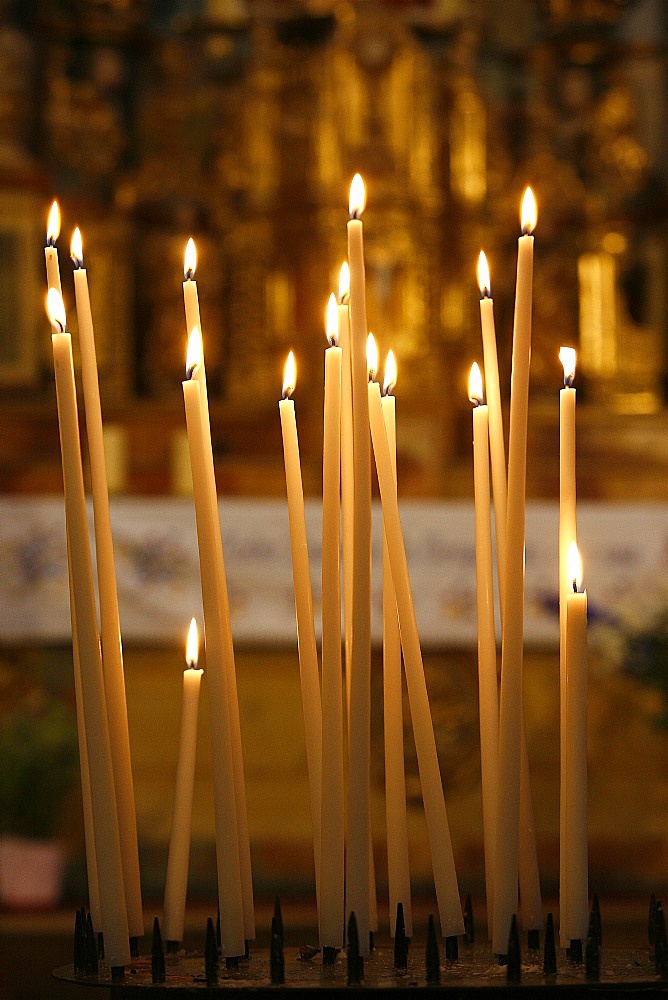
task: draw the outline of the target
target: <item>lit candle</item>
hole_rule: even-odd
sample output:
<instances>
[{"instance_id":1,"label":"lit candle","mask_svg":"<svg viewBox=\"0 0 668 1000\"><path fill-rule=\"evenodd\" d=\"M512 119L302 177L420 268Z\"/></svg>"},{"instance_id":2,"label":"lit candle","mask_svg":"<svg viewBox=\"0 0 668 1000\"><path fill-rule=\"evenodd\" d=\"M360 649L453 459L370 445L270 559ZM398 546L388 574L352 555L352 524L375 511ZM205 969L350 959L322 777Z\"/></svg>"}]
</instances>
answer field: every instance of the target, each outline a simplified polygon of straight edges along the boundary
<instances>
[{"instance_id":1,"label":"lit candle","mask_svg":"<svg viewBox=\"0 0 668 1000\"><path fill-rule=\"evenodd\" d=\"M58 255L56 244L60 231L61 221L60 216L60 212L57 200L53 200L47 222L47 241L45 249L45 254L47 281L47 289L54 288L60 295L61 291L61 283L59 270Z\"/></svg>"},{"instance_id":2,"label":"lit candle","mask_svg":"<svg viewBox=\"0 0 668 1000\"><path fill-rule=\"evenodd\" d=\"M117 589L106 470L103 428L93 323L86 269L83 265L83 250L80 230L77 226L70 242L78 322L83 390L93 503L97 575L100 610L100 628L105 688L123 864L127 911L130 936L141 937L144 932L136 817Z\"/></svg>"},{"instance_id":3,"label":"lit candle","mask_svg":"<svg viewBox=\"0 0 668 1000\"><path fill-rule=\"evenodd\" d=\"M66 322L61 294L52 288L47 295L48 311L54 331L52 341L63 474L71 591L74 602L73 622L77 632L76 642L81 666L81 691L86 738L102 930L104 934L106 960L111 967L122 967L130 962L129 934L124 891L118 891L124 884L117 810L94 589L81 455L71 337L65 330Z\"/></svg>"},{"instance_id":4,"label":"lit candle","mask_svg":"<svg viewBox=\"0 0 668 1000\"><path fill-rule=\"evenodd\" d=\"M343 943L344 915L344 801L342 665L341 648L340 555L341 380L342 372L342 348L337 344L338 322L336 297L332 294L329 298L326 315L326 333L330 345L325 352L325 384L323 450L322 554L322 758L320 904L320 942L322 947L341 948Z\"/></svg>"},{"instance_id":5,"label":"lit candle","mask_svg":"<svg viewBox=\"0 0 668 1000\"><path fill-rule=\"evenodd\" d=\"M536 219L536 205L531 189L527 187L522 204L522 235L518 241L517 276L513 339L507 502L506 553L499 729L499 771L496 862L494 876L493 933L493 951L500 955L506 955L512 918L518 908L519 837L523 651L526 454L531 329L534 230Z\"/></svg>"},{"instance_id":6,"label":"lit candle","mask_svg":"<svg viewBox=\"0 0 668 1000\"><path fill-rule=\"evenodd\" d=\"M251 862L243 758L234 648L218 503L213 456L204 351L200 329L196 324L190 330L188 353L191 360L188 370L200 388L200 413L202 424L202 438L206 445L204 449L205 474L201 487L207 494L210 511L209 518L215 546L210 556L214 562L221 631L221 652L226 685L233 760L233 766L244 920L244 934L247 941L255 938L255 926ZM188 254L194 254L194 244L191 240L186 251L186 274L194 273L196 257L188 260ZM194 281L190 277L184 284L184 294L194 286ZM191 301L186 293L186 302Z\"/></svg>"},{"instance_id":7,"label":"lit candle","mask_svg":"<svg viewBox=\"0 0 668 1000\"><path fill-rule=\"evenodd\" d=\"M296 383L296 369L294 354L290 350L285 367L282 398L279 402L279 409L283 446L290 532L302 701L311 805L316 886L319 914L320 907L321 807L322 719L319 672L314 623L311 582L304 510L303 490L294 402L291 397Z\"/></svg>"},{"instance_id":8,"label":"lit candle","mask_svg":"<svg viewBox=\"0 0 668 1000\"><path fill-rule=\"evenodd\" d=\"M498 697L494 608L491 523L490 517L489 434L488 407L483 404L482 379L479 367L474 361L469 380L469 397L473 404L473 442L474 476L476 591L481 767L486 894L488 906L488 922L491 926L494 895L493 889L498 770Z\"/></svg>"},{"instance_id":9,"label":"lit candle","mask_svg":"<svg viewBox=\"0 0 668 1000\"><path fill-rule=\"evenodd\" d=\"M353 520L354 498L353 446L351 359L349 312L349 289L350 279L348 262L344 262L341 267L339 280L338 331L338 341L342 351L341 433L341 485L344 631L344 641L346 689L346 702L348 710L350 706L350 680L352 629L353 557Z\"/></svg>"},{"instance_id":10,"label":"lit candle","mask_svg":"<svg viewBox=\"0 0 668 1000\"><path fill-rule=\"evenodd\" d=\"M412 722L442 934L448 937L462 934L464 928L448 820L442 784L409 576L392 462L382 410L379 384L371 380L368 384L370 428L381 499L384 529L395 594Z\"/></svg>"},{"instance_id":11,"label":"lit candle","mask_svg":"<svg viewBox=\"0 0 668 1000\"><path fill-rule=\"evenodd\" d=\"M186 328L189 333L195 327L201 331L201 325L197 284L194 277L197 266L197 253L194 241L192 237L188 240L184 256L184 274L183 289L186 324Z\"/></svg>"},{"instance_id":12,"label":"lit candle","mask_svg":"<svg viewBox=\"0 0 668 1000\"><path fill-rule=\"evenodd\" d=\"M412 914L406 800L402 696L401 651L397 605L393 586L386 539L383 537L382 579L383 583L383 655L384 743L389 906L390 932L394 937L397 905L402 902L407 937L412 938ZM381 404L396 489L397 474L396 453L396 401L393 392L397 377L397 368L393 350L387 355Z\"/></svg>"},{"instance_id":13,"label":"lit candle","mask_svg":"<svg viewBox=\"0 0 668 1000\"><path fill-rule=\"evenodd\" d=\"M163 936L167 942L181 942L183 938L190 846L200 688L202 670L198 668L199 640L196 619L192 618L188 634L186 648L186 669L183 673L183 690L180 735L177 763L175 790L167 866L164 905Z\"/></svg>"},{"instance_id":14,"label":"lit candle","mask_svg":"<svg viewBox=\"0 0 668 1000\"><path fill-rule=\"evenodd\" d=\"M350 188L350 219L347 225L350 298L351 373L353 413L353 465L354 475L352 636L350 684L348 812L348 833L346 863L346 919L353 911L356 916L361 952L366 957L369 952L370 906L369 846L370 842L370 726L371 705L370 684L371 632L371 494L370 453L366 350L367 335L363 227L360 217L366 203L363 179L356 173Z\"/></svg>"},{"instance_id":15,"label":"lit candle","mask_svg":"<svg viewBox=\"0 0 668 1000\"><path fill-rule=\"evenodd\" d=\"M569 943L567 932L567 915L568 895L565 890L566 866L565 840L566 834L566 773L569 741L566 720L566 602L572 590L572 577L569 571L569 550L572 543L577 540L576 509L576 392L573 383L575 373L576 353L573 348L561 347L559 355L564 371L564 385L559 394L559 413L560 443L559 452L560 474L559 515L559 611L560 633L560 846L560 944L565 948Z\"/></svg>"},{"instance_id":16,"label":"lit candle","mask_svg":"<svg viewBox=\"0 0 668 1000\"><path fill-rule=\"evenodd\" d=\"M209 480L212 463L210 438L205 435L203 428L201 387L194 375L201 356L198 352L199 338L190 338L186 367L189 377L183 383L186 423L190 453L198 542L205 633L211 738L213 761L213 779L218 887L221 921L222 954L231 958L245 953L245 931L237 818L237 810L229 688L225 658L226 648L217 562L219 523L212 501Z\"/></svg>"},{"instance_id":17,"label":"lit candle","mask_svg":"<svg viewBox=\"0 0 668 1000\"><path fill-rule=\"evenodd\" d=\"M566 721L568 736L568 749L566 775L566 907L568 940L586 940L588 927L588 835L587 726L587 702L588 698L587 599L586 591L580 591L582 573L580 559L575 542L570 545L569 563L573 589L566 599ZM560 925L564 919L560 914Z\"/></svg>"},{"instance_id":18,"label":"lit candle","mask_svg":"<svg viewBox=\"0 0 668 1000\"><path fill-rule=\"evenodd\" d=\"M489 408L489 442L491 457L491 469L494 504L496 547L500 606L503 611L503 586L505 577L507 489L505 449L494 316L489 269L485 254L481 250L478 263L478 281L481 294L480 307L487 403Z\"/></svg>"},{"instance_id":19,"label":"lit candle","mask_svg":"<svg viewBox=\"0 0 668 1000\"><path fill-rule=\"evenodd\" d=\"M94 927L99 929L101 925L101 913L100 909L90 784L81 691L81 668L78 645L73 590L71 576L71 567L68 560L69 587L72 625L73 657L77 722L79 745L85 848L89 898L89 906ZM47 243L45 250L47 289L53 288L61 295L61 284L56 243L60 230L60 214L58 203L55 199L49 213L47 224Z\"/></svg>"}]
</instances>

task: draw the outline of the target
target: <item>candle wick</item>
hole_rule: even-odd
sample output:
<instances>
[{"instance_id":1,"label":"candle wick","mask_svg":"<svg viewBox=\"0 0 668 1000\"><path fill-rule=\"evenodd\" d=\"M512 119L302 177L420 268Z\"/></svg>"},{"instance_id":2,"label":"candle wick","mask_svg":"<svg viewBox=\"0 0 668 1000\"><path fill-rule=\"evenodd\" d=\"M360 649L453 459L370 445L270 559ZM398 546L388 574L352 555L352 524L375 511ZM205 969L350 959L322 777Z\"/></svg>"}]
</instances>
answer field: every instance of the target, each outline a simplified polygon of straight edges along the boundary
<instances>
[{"instance_id":1,"label":"candle wick","mask_svg":"<svg viewBox=\"0 0 668 1000\"><path fill-rule=\"evenodd\" d=\"M190 380L193 378L195 370L197 367L196 363L186 368L186 380Z\"/></svg>"},{"instance_id":2,"label":"candle wick","mask_svg":"<svg viewBox=\"0 0 668 1000\"><path fill-rule=\"evenodd\" d=\"M338 340L336 334L330 334L328 337L328 342L330 347L334 347L338 346Z\"/></svg>"},{"instance_id":3,"label":"candle wick","mask_svg":"<svg viewBox=\"0 0 668 1000\"><path fill-rule=\"evenodd\" d=\"M63 333L65 332L65 327L58 318L54 318L53 323L57 328L58 332Z\"/></svg>"},{"instance_id":4,"label":"candle wick","mask_svg":"<svg viewBox=\"0 0 668 1000\"><path fill-rule=\"evenodd\" d=\"M48 247L55 248L56 244L55 238L52 236L48 236L46 246Z\"/></svg>"},{"instance_id":5,"label":"candle wick","mask_svg":"<svg viewBox=\"0 0 668 1000\"><path fill-rule=\"evenodd\" d=\"M342 305L347 305L349 301L349 292L344 292L339 298L339 304Z\"/></svg>"},{"instance_id":6,"label":"candle wick","mask_svg":"<svg viewBox=\"0 0 668 1000\"><path fill-rule=\"evenodd\" d=\"M572 388L574 380L574 373L571 373L564 377L564 386L567 387Z\"/></svg>"},{"instance_id":7,"label":"candle wick","mask_svg":"<svg viewBox=\"0 0 668 1000\"><path fill-rule=\"evenodd\" d=\"M491 297L491 291L489 287L485 287L481 290L482 298L485 299L490 299Z\"/></svg>"},{"instance_id":8,"label":"candle wick","mask_svg":"<svg viewBox=\"0 0 668 1000\"><path fill-rule=\"evenodd\" d=\"M188 268L185 272L185 280L189 281L193 279L194 275L194 271L192 268Z\"/></svg>"},{"instance_id":9,"label":"candle wick","mask_svg":"<svg viewBox=\"0 0 668 1000\"><path fill-rule=\"evenodd\" d=\"M575 578L573 581L573 591L574 593L578 593L578 588L577 581Z\"/></svg>"},{"instance_id":10,"label":"candle wick","mask_svg":"<svg viewBox=\"0 0 668 1000\"><path fill-rule=\"evenodd\" d=\"M83 260L79 258L75 255L71 254L71 258L73 262L75 271L83 267Z\"/></svg>"}]
</instances>

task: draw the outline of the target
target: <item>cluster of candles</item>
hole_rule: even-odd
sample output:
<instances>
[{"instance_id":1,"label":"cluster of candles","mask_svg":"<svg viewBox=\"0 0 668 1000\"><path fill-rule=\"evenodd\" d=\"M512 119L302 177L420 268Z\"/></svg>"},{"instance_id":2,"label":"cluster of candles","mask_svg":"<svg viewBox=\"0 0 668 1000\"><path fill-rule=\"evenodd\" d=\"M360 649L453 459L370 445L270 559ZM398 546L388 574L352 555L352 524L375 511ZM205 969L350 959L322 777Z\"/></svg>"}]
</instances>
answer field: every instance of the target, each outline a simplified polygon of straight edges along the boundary
<instances>
[{"instance_id":1,"label":"cluster of candles","mask_svg":"<svg viewBox=\"0 0 668 1000\"><path fill-rule=\"evenodd\" d=\"M401 902L408 938L412 931L404 762L401 664L403 659L442 935L462 935L464 924L397 497L394 354L388 353L383 391L376 380L379 353L367 328L363 234L364 184L357 174L351 184L347 263L342 266L338 298L330 296L326 316L322 529L322 642L318 661L295 407L296 365L290 351L279 408L286 479L320 939L323 954L341 949L348 916L354 911L363 954L378 923L370 818L371 504L372 451L379 486L383 525L383 662L385 765L390 933ZM479 365L472 366L469 393L472 400L482 789L488 923L493 952L504 956L520 892L524 927L540 930L542 911L522 704L526 451L536 202L528 188L522 203L514 321L508 459L506 463L492 299L486 258L480 254L481 321L488 401L485 405ZM107 960L113 968L130 962L130 940L143 934L136 826L117 597L93 327L80 232L74 231L71 249L80 340L82 380L91 474L100 615L98 624L87 522L71 338L66 332L56 246L60 219L54 202L47 233L46 266L63 468L73 640L91 916L104 935ZM251 864L233 641L216 489L197 287L195 246L191 239L186 249L183 287L188 343L183 389L197 528L209 692L217 868L222 954L238 957L255 935ZM586 600L576 567L574 350L563 348L564 384L560 399L560 508L559 553L561 742L560 933L562 946L586 936L588 917L586 723L587 684ZM183 940L199 687L197 627L193 618L187 645L180 744L165 897L164 931L168 942ZM500 686L497 672L491 503L493 494L498 588L502 627ZM348 767L344 759L344 716L347 720Z\"/></svg>"}]
</instances>

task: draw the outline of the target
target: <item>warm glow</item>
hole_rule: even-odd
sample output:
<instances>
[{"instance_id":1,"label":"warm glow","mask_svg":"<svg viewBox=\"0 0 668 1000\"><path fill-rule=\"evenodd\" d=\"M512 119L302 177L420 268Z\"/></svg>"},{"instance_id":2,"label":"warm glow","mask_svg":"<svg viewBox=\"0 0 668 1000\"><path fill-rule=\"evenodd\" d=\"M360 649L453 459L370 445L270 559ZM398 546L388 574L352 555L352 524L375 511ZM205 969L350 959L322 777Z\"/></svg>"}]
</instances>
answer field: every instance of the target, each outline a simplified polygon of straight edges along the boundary
<instances>
[{"instance_id":1,"label":"warm glow","mask_svg":"<svg viewBox=\"0 0 668 1000\"><path fill-rule=\"evenodd\" d=\"M360 174L356 172L351 183L349 201L349 212L351 220L359 218L364 210L366 202L366 195L364 183Z\"/></svg>"},{"instance_id":2,"label":"warm glow","mask_svg":"<svg viewBox=\"0 0 668 1000\"><path fill-rule=\"evenodd\" d=\"M579 592L582 585L582 563L578 548L575 542L572 542L569 548L567 560L568 576L568 580L572 582L574 592Z\"/></svg>"},{"instance_id":3,"label":"warm glow","mask_svg":"<svg viewBox=\"0 0 668 1000\"><path fill-rule=\"evenodd\" d=\"M367 339L366 351L368 375L369 381L372 381L375 377L378 371L379 363L379 353L375 338L372 333L369 333Z\"/></svg>"},{"instance_id":4,"label":"warm glow","mask_svg":"<svg viewBox=\"0 0 668 1000\"><path fill-rule=\"evenodd\" d=\"M70 255L74 262L76 267L83 267L83 250L81 233L79 227L76 227L72 234L70 248Z\"/></svg>"},{"instance_id":5,"label":"warm glow","mask_svg":"<svg viewBox=\"0 0 668 1000\"><path fill-rule=\"evenodd\" d=\"M184 276L186 280L193 279L197 265L197 253L195 244L192 237L188 240L184 256Z\"/></svg>"},{"instance_id":6,"label":"warm glow","mask_svg":"<svg viewBox=\"0 0 668 1000\"><path fill-rule=\"evenodd\" d=\"M521 209L521 229L523 234L531 234L535 228L537 223L537 207L534 195L531 187L527 187L524 193Z\"/></svg>"},{"instance_id":7,"label":"warm glow","mask_svg":"<svg viewBox=\"0 0 668 1000\"><path fill-rule=\"evenodd\" d=\"M57 200L54 200L51 206L48 217L47 226L47 244L51 246L54 245L59 236L61 224L61 219L59 207Z\"/></svg>"},{"instance_id":8,"label":"warm glow","mask_svg":"<svg viewBox=\"0 0 668 1000\"><path fill-rule=\"evenodd\" d=\"M283 398L289 398L294 390L296 385L296 364L293 351L291 350L287 357L284 369L283 390Z\"/></svg>"},{"instance_id":9,"label":"warm glow","mask_svg":"<svg viewBox=\"0 0 668 1000\"><path fill-rule=\"evenodd\" d=\"M199 364L201 364L203 351L201 333L196 325L192 330L188 342L186 360L186 372L190 375Z\"/></svg>"},{"instance_id":10,"label":"warm glow","mask_svg":"<svg viewBox=\"0 0 668 1000\"><path fill-rule=\"evenodd\" d=\"M61 294L55 288L50 288L47 293L46 306L50 321L53 327L57 332L61 332L65 331L66 325L66 315Z\"/></svg>"},{"instance_id":11,"label":"warm glow","mask_svg":"<svg viewBox=\"0 0 668 1000\"><path fill-rule=\"evenodd\" d=\"M478 283L482 297L491 296L490 271L485 253L481 250L478 258L477 273Z\"/></svg>"},{"instance_id":12,"label":"warm glow","mask_svg":"<svg viewBox=\"0 0 668 1000\"><path fill-rule=\"evenodd\" d=\"M480 368L477 362L473 362L470 372L469 379L468 395L471 402L477 406L483 404L483 393L482 376Z\"/></svg>"},{"instance_id":13,"label":"warm glow","mask_svg":"<svg viewBox=\"0 0 668 1000\"><path fill-rule=\"evenodd\" d=\"M338 292L339 302L343 303L348 299L350 288L350 277L349 264L345 260L341 266L340 272Z\"/></svg>"},{"instance_id":14,"label":"warm glow","mask_svg":"<svg viewBox=\"0 0 668 1000\"><path fill-rule=\"evenodd\" d=\"M338 309L335 294L331 293L328 300L326 311L325 323L326 327L326 336L331 346L336 346L338 342Z\"/></svg>"},{"instance_id":15,"label":"warm glow","mask_svg":"<svg viewBox=\"0 0 668 1000\"><path fill-rule=\"evenodd\" d=\"M188 632L186 644L186 662L189 668L196 668L198 663L199 647L199 637L196 619L193 617L191 620Z\"/></svg>"},{"instance_id":16,"label":"warm glow","mask_svg":"<svg viewBox=\"0 0 668 1000\"><path fill-rule=\"evenodd\" d=\"M389 395L395 387L397 379L397 366L395 356L393 351L389 350L386 358L383 391L384 395Z\"/></svg>"},{"instance_id":17,"label":"warm glow","mask_svg":"<svg viewBox=\"0 0 668 1000\"><path fill-rule=\"evenodd\" d=\"M576 350L572 348L561 346L559 353L559 358L563 366L564 372L564 385L572 385L575 373L576 357Z\"/></svg>"}]
</instances>

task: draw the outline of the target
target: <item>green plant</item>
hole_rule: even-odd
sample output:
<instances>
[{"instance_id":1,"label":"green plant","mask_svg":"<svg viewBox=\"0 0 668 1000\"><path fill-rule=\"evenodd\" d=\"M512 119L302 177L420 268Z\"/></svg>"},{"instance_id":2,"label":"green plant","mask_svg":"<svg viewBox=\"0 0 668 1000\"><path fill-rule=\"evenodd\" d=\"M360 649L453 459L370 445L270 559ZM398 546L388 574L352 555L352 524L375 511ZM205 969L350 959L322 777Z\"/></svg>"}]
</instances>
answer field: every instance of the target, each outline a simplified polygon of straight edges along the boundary
<instances>
[{"instance_id":1,"label":"green plant","mask_svg":"<svg viewBox=\"0 0 668 1000\"><path fill-rule=\"evenodd\" d=\"M17 670L2 663L0 670L0 833L38 838L51 837L57 833L65 800L76 785L78 774L78 743L75 712L68 698L49 681L48 671ZM43 675L36 680L35 673Z\"/></svg>"}]
</instances>

